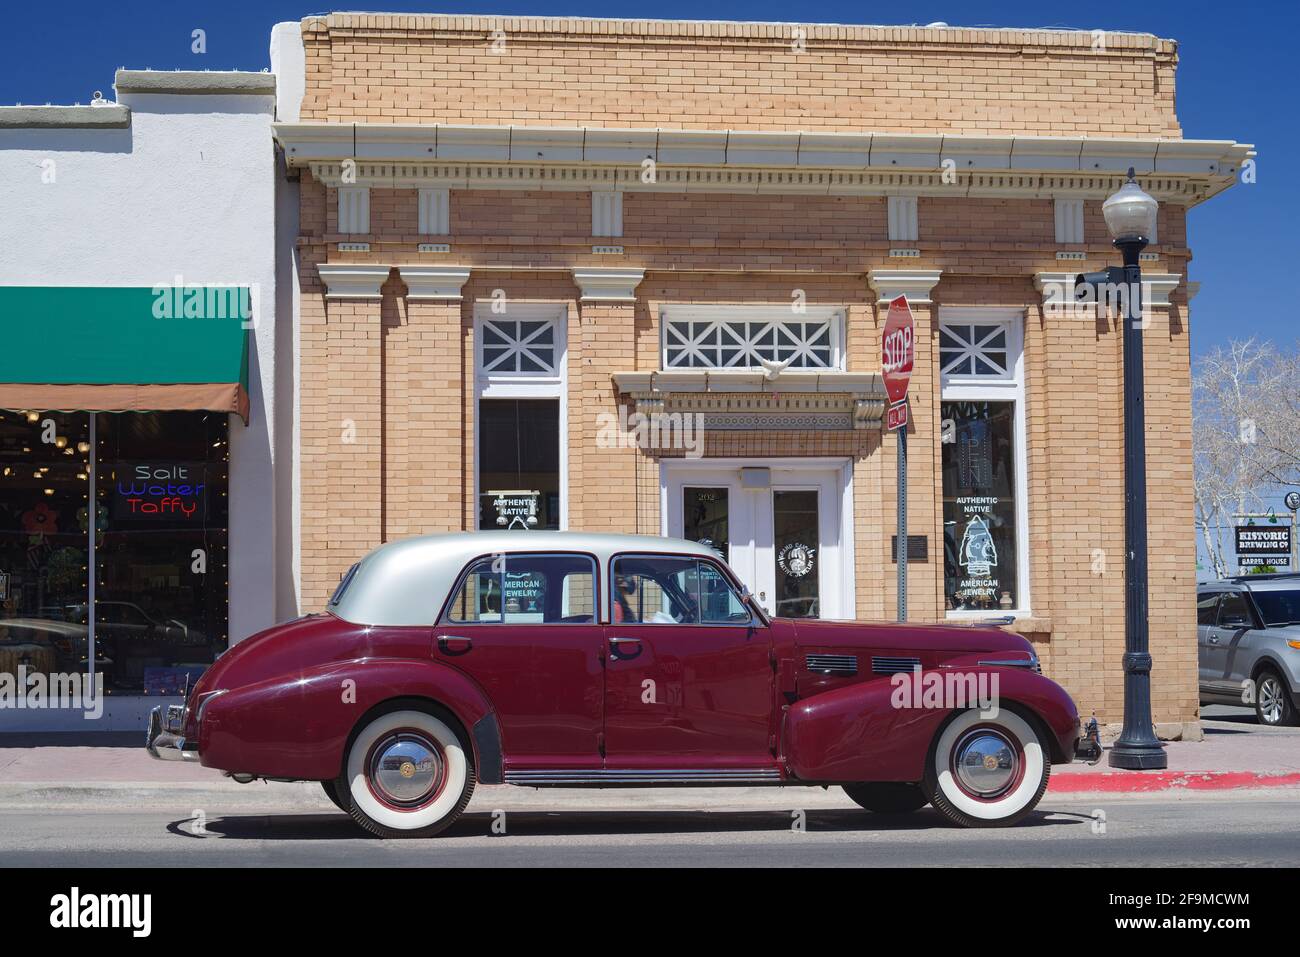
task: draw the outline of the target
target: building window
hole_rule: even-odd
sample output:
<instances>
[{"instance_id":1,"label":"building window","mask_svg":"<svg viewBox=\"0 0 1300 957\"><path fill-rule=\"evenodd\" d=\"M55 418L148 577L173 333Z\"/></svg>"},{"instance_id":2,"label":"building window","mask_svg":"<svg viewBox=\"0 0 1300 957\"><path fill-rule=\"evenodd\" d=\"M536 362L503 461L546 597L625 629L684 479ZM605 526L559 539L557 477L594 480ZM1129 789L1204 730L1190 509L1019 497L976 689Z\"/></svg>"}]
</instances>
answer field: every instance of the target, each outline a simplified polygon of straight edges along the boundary
<instances>
[{"instance_id":1,"label":"building window","mask_svg":"<svg viewBox=\"0 0 1300 957\"><path fill-rule=\"evenodd\" d=\"M556 370L556 322L544 320L489 319L481 322L481 372L491 374L542 375L554 375Z\"/></svg>"},{"instance_id":2,"label":"building window","mask_svg":"<svg viewBox=\"0 0 1300 957\"><path fill-rule=\"evenodd\" d=\"M663 368L747 369L780 368L809 369L841 369L843 364L841 340L843 323L841 312L809 307L803 312L777 308L718 307L714 310L665 311L663 318Z\"/></svg>"},{"instance_id":3,"label":"building window","mask_svg":"<svg viewBox=\"0 0 1300 957\"><path fill-rule=\"evenodd\" d=\"M565 307L540 303L510 304L508 315L497 315L486 302L479 304L475 322L476 353L475 386L477 399L476 436L478 527L484 529L562 529L564 525L566 379L565 368Z\"/></svg>"},{"instance_id":4,"label":"building window","mask_svg":"<svg viewBox=\"0 0 1300 957\"><path fill-rule=\"evenodd\" d=\"M1006 610L1018 607L1017 570L1014 402L943 402L940 411L946 432L942 446L945 577L945 594L949 610Z\"/></svg>"},{"instance_id":5,"label":"building window","mask_svg":"<svg viewBox=\"0 0 1300 957\"><path fill-rule=\"evenodd\" d=\"M940 366L942 374L957 376L1008 377L1008 332L1005 324L963 323L945 323L940 325Z\"/></svg>"},{"instance_id":6,"label":"building window","mask_svg":"<svg viewBox=\"0 0 1300 957\"><path fill-rule=\"evenodd\" d=\"M941 453L944 534L945 598L949 614L1012 612L1023 616L1029 612L1023 368L1021 316L997 310L953 309L940 311Z\"/></svg>"},{"instance_id":7,"label":"building window","mask_svg":"<svg viewBox=\"0 0 1300 957\"><path fill-rule=\"evenodd\" d=\"M480 529L500 529L523 530L560 528L559 399L484 399L479 402L479 449Z\"/></svg>"},{"instance_id":8,"label":"building window","mask_svg":"<svg viewBox=\"0 0 1300 957\"><path fill-rule=\"evenodd\" d=\"M96 673L109 694L178 694L228 646L228 416L203 412L99 413L0 412L0 672Z\"/></svg>"}]
</instances>

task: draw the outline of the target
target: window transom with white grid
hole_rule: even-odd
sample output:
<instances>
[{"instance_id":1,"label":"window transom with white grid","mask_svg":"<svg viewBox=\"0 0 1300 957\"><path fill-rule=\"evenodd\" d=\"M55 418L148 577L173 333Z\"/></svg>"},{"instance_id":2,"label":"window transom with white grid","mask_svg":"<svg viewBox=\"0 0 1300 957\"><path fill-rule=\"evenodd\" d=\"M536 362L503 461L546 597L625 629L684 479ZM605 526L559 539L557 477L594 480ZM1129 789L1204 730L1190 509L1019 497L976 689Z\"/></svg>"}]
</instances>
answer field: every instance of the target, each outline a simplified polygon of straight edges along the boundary
<instances>
[{"instance_id":1,"label":"window transom with white grid","mask_svg":"<svg viewBox=\"0 0 1300 957\"><path fill-rule=\"evenodd\" d=\"M939 353L941 373L946 376L966 377L1008 378L1011 374L1009 355L1008 329L1006 323L946 322L939 326Z\"/></svg>"},{"instance_id":2,"label":"window transom with white grid","mask_svg":"<svg viewBox=\"0 0 1300 957\"><path fill-rule=\"evenodd\" d=\"M555 321L492 318L483 320L480 331L481 341L481 372L494 375L555 375L557 370Z\"/></svg>"},{"instance_id":3,"label":"window transom with white grid","mask_svg":"<svg viewBox=\"0 0 1300 957\"><path fill-rule=\"evenodd\" d=\"M742 369L768 368L774 365L794 369L837 369L842 368L840 314L821 311L817 314L795 313L785 316L747 316L739 310L731 314L676 314L666 312L663 319L663 368Z\"/></svg>"}]
</instances>

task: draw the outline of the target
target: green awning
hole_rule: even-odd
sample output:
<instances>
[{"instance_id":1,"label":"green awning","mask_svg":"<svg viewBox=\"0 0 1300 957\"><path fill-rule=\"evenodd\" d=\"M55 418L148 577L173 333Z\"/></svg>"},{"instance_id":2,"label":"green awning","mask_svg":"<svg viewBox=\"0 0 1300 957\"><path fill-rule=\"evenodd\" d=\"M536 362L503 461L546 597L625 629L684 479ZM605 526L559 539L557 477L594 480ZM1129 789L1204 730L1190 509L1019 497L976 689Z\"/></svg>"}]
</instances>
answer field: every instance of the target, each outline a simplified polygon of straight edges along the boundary
<instances>
[{"instance_id":1,"label":"green awning","mask_svg":"<svg viewBox=\"0 0 1300 957\"><path fill-rule=\"evenodd\" d=\"M248 422L248 329L252 323L252 297L247 286L76 287L0 286L0 408L106 411L206 410L236 413Z\"/></svg>"}]
</instances>

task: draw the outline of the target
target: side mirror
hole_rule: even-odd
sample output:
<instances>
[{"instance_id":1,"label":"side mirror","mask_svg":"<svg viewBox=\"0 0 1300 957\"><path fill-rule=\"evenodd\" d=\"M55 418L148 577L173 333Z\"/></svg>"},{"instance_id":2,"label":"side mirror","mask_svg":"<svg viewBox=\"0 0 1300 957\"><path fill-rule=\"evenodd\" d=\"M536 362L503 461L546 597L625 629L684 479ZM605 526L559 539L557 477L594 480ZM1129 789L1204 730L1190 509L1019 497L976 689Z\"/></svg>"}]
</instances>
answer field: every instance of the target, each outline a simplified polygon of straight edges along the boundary
<instances>
[{"instance_id":1,"label":"side mirror","mask_svg":"<svg viewBox=\"0 0 1300 957\"><path fill-rule=\"evenodd\" d=\"M1250 627L1250 623L1246 618L1239 616L1232 616L1224 619L1222 623L1223 627L1235 628Z\"/></svg>"}]
</instances>

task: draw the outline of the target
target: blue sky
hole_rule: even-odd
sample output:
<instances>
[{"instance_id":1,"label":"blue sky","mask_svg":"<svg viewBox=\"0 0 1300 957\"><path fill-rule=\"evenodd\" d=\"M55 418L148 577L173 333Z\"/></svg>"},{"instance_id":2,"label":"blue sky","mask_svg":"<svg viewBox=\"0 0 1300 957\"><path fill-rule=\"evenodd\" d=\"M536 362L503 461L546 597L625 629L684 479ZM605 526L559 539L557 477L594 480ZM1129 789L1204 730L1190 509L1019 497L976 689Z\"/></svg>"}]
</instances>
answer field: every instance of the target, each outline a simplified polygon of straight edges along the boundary
<instances>
[{"instance_id":1,"label":"blue sky","mask_svg":"<svg viewBox=\"0 0 1300 957\"><path fill-rule=\"evenodd\" d=\"M892 5L826 1L810 4L716 1L708 6L667 0L651 5L611 0L601 3L560 0L476 3L378 1L373 7L387 11L647 17L889 24L944 22L962 26L1012 26L1146 31L1181 42L1176 101L1185 136L1254 142L1259 151L1257 185L1240 185L1191 212L1192 278L1204 282L1192 316L1192 348L1195 355L1235 338L1254 335L1290 345L1296 340L1295 297L1283 286L1297 271L1297 245L1289 228L1300 212L1295 161L1300 143L1296 119L1295 40L1300 7L1292 2L1234 4L1164 0L1090 5L1056 0L987 2L941 0ZM148 2L89 3L64 0L58 4L14 3L5 10L6 29L0 37L0 104L87 103L96 89L110 96L116 67L171 69L262 69L268 66L269 31L273 23L324 10L286 1ZM191 31L206 30L207 54L191 53Z\"/></svg>"}]
</instances>

